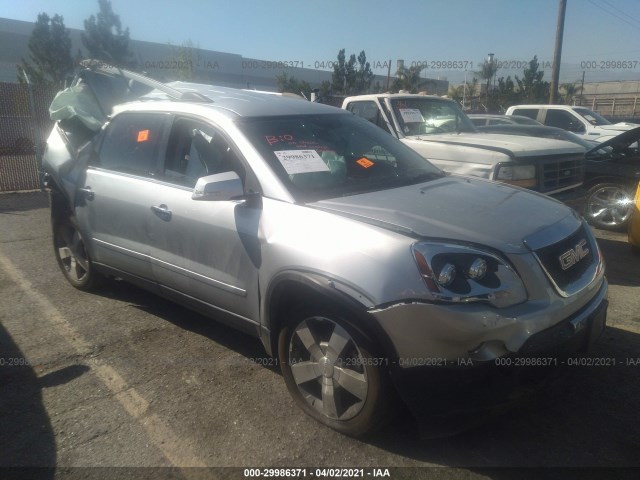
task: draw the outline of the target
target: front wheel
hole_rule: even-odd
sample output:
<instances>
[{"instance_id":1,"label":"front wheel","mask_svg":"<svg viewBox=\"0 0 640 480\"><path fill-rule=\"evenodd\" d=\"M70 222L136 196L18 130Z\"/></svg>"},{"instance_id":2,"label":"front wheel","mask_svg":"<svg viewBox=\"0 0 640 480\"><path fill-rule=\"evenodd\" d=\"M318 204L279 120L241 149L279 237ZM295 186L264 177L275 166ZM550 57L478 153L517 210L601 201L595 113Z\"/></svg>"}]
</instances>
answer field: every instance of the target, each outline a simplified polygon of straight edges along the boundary
<instances>
[{"instance_id":1,"label":"front wheel","mask_svg":"<svg viewBox=\"0 0 640 480\"><path fill-rule=\"evenodd\" d=\"M81 290L92 290L99 286L102 282L104 278L96 271L88 254L86 249L84 240L73 217L54 219L53 226L53 241L54 251L58 265L68 282L73 286Z\"/></svg>"},{"instance_id":2,"label":"front wheel","mask_svg":"<svg viewBox=\"0 0 640 480\"><path fill-rule=\"evenodd\" d=\"M627 225L633 210L633 196L624 185L613 183L604 183L596 185L589 190L585 212L585 217L589 223L598 228L613 230L621 230Z\"/></svg>"},{"instance_id":3,"label":"front wheel","mask_svg":"<svg viewBox=\"0 0 640 480\"><path fill-rule=\"evenodd\" d=\"M318 309L307 309L295 313L292 322L281 330L279 338L279 359L286 384L296 403L308 414L322 423L342 433L352 436L360 436L371 432L381 427L389 417L391 398L391 391L386 373L386 359L374 356L372 342L335 312Z\"/></svg>"}]
</instances>

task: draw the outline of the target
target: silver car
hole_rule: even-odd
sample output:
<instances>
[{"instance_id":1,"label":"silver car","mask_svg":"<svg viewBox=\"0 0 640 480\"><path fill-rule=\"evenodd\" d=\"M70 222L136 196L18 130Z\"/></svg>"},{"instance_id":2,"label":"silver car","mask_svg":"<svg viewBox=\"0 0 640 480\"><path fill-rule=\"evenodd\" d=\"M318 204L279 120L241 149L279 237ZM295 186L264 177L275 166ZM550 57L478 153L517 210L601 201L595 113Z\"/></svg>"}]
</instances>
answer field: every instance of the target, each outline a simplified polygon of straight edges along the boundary
<instances>
[{"instance_id":1,"label":"silver car","mask_svg":"<svg viewBox=\"0 0 640 480\"><path fill-rule=\"evenodd\" d=\"M97 68L84 70L72 87L58 96L50 111L58 121L49 138L44 164L51 196L54 251L63 274L72 285L85 291L97 287L105 277L119 277L260 338L267 353L277 359L287 386L297 404L313 418L347 435L362 435L382 426L397 409L397 397L417 416L455 411L468 399L479 409L506 398L520 381L519 365L557 368L561 354L587 349L605 327L607 286L602 256L586 223L569 208L540 194L474 177L447 176L409 148L370 123L340 109L275 95L186 83L161 84L128 72ZM495 376L509 381L506 390L487 380Z\"/></svg>"}]
</instances>

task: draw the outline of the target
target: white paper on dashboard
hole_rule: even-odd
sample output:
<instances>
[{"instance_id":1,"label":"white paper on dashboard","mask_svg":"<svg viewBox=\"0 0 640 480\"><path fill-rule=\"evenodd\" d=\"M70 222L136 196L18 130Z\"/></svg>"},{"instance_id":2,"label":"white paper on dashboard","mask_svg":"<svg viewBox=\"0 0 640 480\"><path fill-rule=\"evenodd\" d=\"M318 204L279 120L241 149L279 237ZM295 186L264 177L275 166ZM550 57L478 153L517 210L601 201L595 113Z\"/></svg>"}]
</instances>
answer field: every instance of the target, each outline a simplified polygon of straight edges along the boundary
<instances>
[{"instance_id":1,"label":"white paper on dashboard","mask_svg":"<svg viewBox=\"0 0 640 480\"><path fill-rule=\"evenodd\" d=\"M419 109L399 109L402 118L405 123L421 123L425 121Z\"/></svg>"},{"instance_id":2,"label":"white paper on dashboard","mask_svg":"<svg viewBox=\"0 0 640 480\"><path fill-rule=\"evenodd\" d=\"M274 151L274 153L289 175L304 173L321 172L330 170L326 163L322 159L315 150L282 150L280 151Z\"/></svg>"}]
</instances>

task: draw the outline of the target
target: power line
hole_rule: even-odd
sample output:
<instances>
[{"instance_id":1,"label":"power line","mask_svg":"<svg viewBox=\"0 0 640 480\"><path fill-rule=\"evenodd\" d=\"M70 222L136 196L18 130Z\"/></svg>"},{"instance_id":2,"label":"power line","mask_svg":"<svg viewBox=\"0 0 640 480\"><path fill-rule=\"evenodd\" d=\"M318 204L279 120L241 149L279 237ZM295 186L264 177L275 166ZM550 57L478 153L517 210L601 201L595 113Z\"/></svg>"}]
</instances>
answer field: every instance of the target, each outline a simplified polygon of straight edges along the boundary
<instances>
[{"instance_id":1,"label":"power line","mask_svg":"<svg viewBox=\"0 0 640 480\"><path fill-rule=\"evenodd\" d=\"M639 26L628 21L627 19L620 16L615 13L608 10L603 7L604 6L599 5L592 0L588 0L591 4L612 16L620 20L634 28L639 29L640 31L640 26Z\"/></svg>"},{"instance_id":2,"label":"power line","mask_svg":"<svg viewBox=\"0 0 640 480\"><path fill-rule=\"evenodd\" d=\"M620 9L606 0L600 0L621 14L636 22L640 23L640 21Z\"/></svg>"}]
</instances>

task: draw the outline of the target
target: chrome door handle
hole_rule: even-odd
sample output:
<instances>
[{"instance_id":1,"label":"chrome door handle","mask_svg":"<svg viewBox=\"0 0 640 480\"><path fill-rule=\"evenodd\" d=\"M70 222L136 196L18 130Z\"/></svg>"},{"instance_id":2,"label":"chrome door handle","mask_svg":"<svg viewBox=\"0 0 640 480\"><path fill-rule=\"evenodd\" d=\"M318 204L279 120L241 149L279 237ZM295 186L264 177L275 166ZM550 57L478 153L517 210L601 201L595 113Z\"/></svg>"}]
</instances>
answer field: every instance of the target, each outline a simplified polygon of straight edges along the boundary
<instances>
[{"instance_id":1,"label":"chrome door handle","mask_svg":"<svg viewBox=\"0 0 640 480\"><path fill-rule=\"evenodd\" d=\"M93 200L95 197L95 193L92 191L90 186L86 186L88 187L80 188L78 189L82 194L85 199L89 200Z\"/></svg>"},{"instance_id":2,"label":"chrome door handle","mask_svg":"<svg viewBox=\"0 0 640 480\"><path fill-rule=\"evenodd\" d=\"M162 205L155 206L151 206L151 211L155 214L160 218L165 221L169 221L171 219L172 213L165 204L160 204Z\"/></svg>"}]
</instances>

